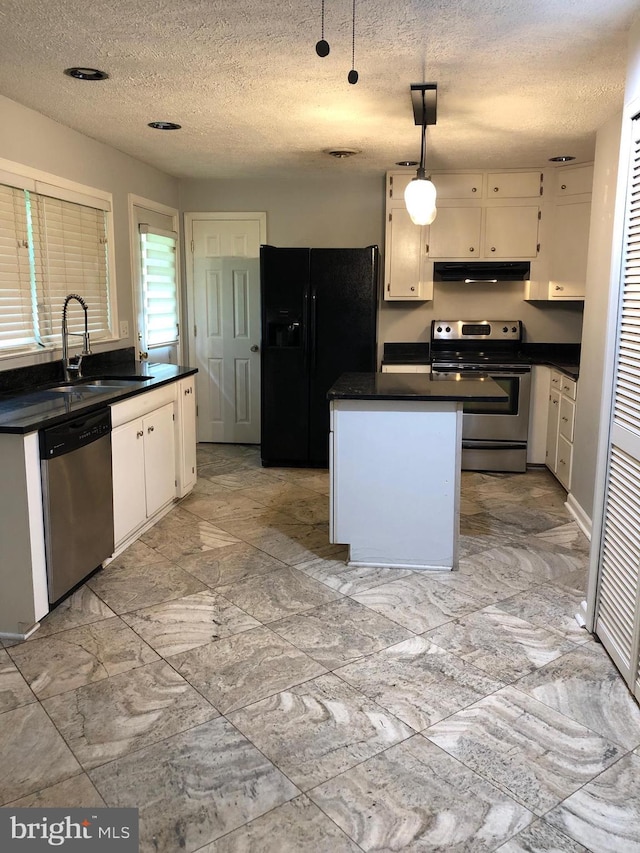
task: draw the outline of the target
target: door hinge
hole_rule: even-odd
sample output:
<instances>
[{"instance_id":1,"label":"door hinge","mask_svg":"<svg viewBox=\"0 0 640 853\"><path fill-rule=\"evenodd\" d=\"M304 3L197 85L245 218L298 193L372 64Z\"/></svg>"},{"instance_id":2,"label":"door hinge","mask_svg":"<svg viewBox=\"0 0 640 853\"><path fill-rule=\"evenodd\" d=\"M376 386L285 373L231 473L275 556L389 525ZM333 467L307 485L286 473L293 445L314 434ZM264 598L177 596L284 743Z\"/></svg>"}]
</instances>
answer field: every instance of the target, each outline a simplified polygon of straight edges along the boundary
<instances>
[{"instance_id":1,"label":"door hinge","mask_svg":"<svg viewBox=\"0 0 640 853\"><path fill-rule=\"evenodd\" d=\"M538 214L538 219L540 222L541 218L541 212L539 209Z\"/></svg>"},{"instance_id":2,"label":"door hinge","mask_svg":"<svg viewBox=\"0 0 640 853\"><path fill-rule=\"evenodd\" d=\"M393 196L393 177L390 177L389 184L389 197L392 198Z\"/></svg>"},{"instance_id":3,"label":"door hinge","mask_svg":"<svg viewBox=\"0 0 640 853\"><path fill-rule=\"evenodd\" d=\"M196 417L198 417L199 413L199 408L197 404L196 406Z\"/></svg>"},{"instance_id":4,"label":"door hinge","mask_svg":"<svg viewBox=\"0 0 640 853\"><path fill-rule=\"evenodd\" d=\"M541 252L540 251L540 243L538 243L536 249L537 253Z\"/></svg>"},{"instance_id":5,"label":"door hinge","mask_svg":"<svg viewBox=\"0 0 640 853\"><path fill-rule=\"evenodd\" d=\"M428 256L429 253L429 244L425 244L425 251Z\"/></svg>"},{"instance_id":6,"label":"door hinge","mask_svg":"<svg viewBox=\"0 0 640 853\"><path fill-rule=\"evenodd\" d=\"M191 240L191 252L193 253L195 249L194 240Z\"/></svg>"},{"instance_id":7,"label":"door hinge","mask_svg":"<svg viewBox=\"0 0 640 853\"><path fill-rule=\"evenodd\" d=\"M194 327L193 334L195 338L197 335L197 327L194 323Z\"/></svg>"},{"instance_id":8,"label":"door hinge","mask_svg":"<svg viewBox=\"0 0 640 853\"><path fill-rule=\"evenodd\" d=\"M387 286L387 292L390 292L390 283L388 283Z\"/></svg>"},{"instance_id":9,"label":"door hinge","mask_svg":"<svg viewBox=\"0 0 640 853\"><path fill-rule=\"evenodd\" d=\"M175 412L172 416L173 421L175 421Z\"/></svg>"},{"instance_id":10,"label":"door hinge","mask_svg":"<svg viewBox=\"0 0 640 853\"><path fill-rule=\"evenodd\" d=\"M178 484L177 480L175 480L174 483L174 484L177 489Z\"/></svg>"},{"instance_id":11,"label":"door hinge","mask_svg":"<svg viewBox=\"0 0 640 853\"><path fill-rule=\"evenodd\" d=\"M388 221L391 222L392 220L392 216L391 211L388 215Z\"/></svg>"}]
</instances>

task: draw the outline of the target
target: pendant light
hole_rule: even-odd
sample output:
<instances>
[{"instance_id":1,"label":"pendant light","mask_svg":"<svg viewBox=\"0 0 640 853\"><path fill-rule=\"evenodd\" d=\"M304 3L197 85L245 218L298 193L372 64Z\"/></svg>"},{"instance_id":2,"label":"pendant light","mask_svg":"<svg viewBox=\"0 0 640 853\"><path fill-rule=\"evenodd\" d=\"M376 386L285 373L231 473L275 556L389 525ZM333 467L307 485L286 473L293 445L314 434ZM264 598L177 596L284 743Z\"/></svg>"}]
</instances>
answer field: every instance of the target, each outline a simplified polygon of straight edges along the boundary
<instances>
[{"instance_id":1,"label":"pendant light","mask_svg":"<svg viewBox=\"0 0 640 853\"><path fill-rule=\"evenodd\" d=\"M325 0L322 0L321 7L321 39L317 42L315 47L317 55L322 58L326 57L330 51L330 45L325 39L324 29L325 27Z\"/></svg>"},{"instance_id":2,"label":"pendant light","mask_svg":"<svg viewBox=\"0 0 640 853\"><path fill-rule=\"evenodd\" d=\"M355 68L355 34L356 12L356 0L353 0L352 9L352 67L348 74L347 80L350 84L354 85L358 82L359 76L358 72Z\"/></svg>"},{"instance_id":3,"label":"pendant light","mask_svg":"<svg viewBox=\"0 0 640 853\"><path fill-rule=\"evenodd\" d=\"M421 155L416 177L407 186L404 194L405 204L411 220L418 225L429 225L435 220L437 214L436 203L436 189L433 183L426 178L425 167L426 129L427 125L436 123L436 114L437 84L423 84L411 85L411 92L416 126L421 124Z\"/></svg>"}]
</instances>

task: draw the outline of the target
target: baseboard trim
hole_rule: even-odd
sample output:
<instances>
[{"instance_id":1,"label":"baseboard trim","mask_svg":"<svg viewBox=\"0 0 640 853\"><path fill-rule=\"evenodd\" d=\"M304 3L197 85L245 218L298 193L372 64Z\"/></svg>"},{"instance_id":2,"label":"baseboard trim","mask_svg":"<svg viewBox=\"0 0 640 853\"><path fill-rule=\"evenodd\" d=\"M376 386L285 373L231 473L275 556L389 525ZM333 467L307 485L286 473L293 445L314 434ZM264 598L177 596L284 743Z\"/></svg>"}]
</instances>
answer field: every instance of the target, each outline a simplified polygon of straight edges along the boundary
<instances>
[{"instance_id":1,"label":"baseboard trim","mask_svg":"<svg viewBox=\"0 0 640 853\"><path fill-rule=\"evenodd\" d=\"M591 540L592 523L591 519L574 497L572 493L569 492L565 506L589 541Z\"/></svg>"}]
</instances>

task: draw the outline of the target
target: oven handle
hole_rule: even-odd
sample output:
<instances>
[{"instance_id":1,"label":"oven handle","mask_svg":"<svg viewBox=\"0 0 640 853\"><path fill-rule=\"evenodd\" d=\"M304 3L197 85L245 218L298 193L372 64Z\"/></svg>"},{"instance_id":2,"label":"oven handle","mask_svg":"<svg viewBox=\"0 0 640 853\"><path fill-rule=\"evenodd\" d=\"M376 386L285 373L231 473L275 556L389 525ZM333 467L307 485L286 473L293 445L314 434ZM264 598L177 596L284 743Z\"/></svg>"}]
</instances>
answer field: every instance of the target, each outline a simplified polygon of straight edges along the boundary
<instances>
[{"instance_id":1,"label":"oven handle","mask_svg":"<svg viewBox=\"0 0 640 853\"><path fill-rule=\"evenodd\" d=\"M504 377L519 376L527 375L531 373L531 367L515 368L501 368L498 366L467 367L460 366L458 367L442 367L433 362L432 366L433 372L446 373L456 373L472 375L476 375L482 373L489 375L499 375Z\"/></svg>"}]
</instances>

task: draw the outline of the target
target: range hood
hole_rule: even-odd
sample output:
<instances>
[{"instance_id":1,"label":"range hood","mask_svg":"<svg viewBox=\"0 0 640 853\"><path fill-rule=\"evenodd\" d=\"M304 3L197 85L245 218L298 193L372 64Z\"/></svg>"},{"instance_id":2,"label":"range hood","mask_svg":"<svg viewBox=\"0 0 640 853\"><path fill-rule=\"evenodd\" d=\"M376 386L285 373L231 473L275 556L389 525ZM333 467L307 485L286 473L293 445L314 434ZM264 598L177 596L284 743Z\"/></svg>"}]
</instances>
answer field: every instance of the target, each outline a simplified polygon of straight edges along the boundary
<instances>
[{"instance_id":1,"label":"range hood","mask_svg":"<svg viewBox=\"0 0 640 853\"><path fill-rule=\"evenodd\" d=\"M530 279L530 262L472 262L435 262L434 267L433 281L447 282L486 283L523 281Z\"/></svg>"}]
</instances>

